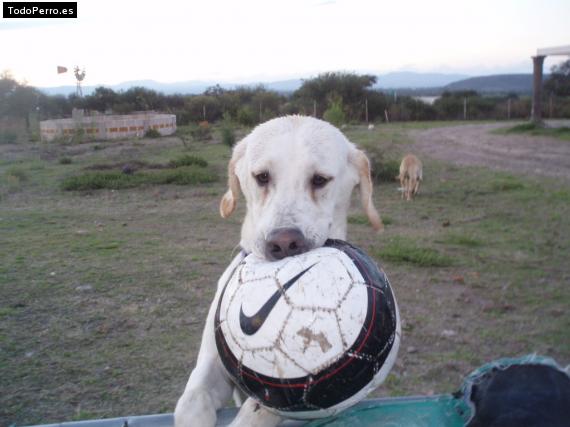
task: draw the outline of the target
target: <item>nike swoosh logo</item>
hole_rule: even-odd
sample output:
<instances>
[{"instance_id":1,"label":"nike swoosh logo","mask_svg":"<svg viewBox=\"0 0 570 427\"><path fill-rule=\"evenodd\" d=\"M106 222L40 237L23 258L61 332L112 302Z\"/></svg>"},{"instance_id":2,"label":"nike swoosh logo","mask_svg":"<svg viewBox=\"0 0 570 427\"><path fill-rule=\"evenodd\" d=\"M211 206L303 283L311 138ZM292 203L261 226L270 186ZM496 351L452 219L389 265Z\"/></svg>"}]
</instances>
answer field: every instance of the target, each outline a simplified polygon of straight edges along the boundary
<instances>
[{"instance_id":1,"label":"nike swoosh logo","mask_svg":"<svg viewBox=\"0 0 570 427\"><path fill-rule=\"evenodd\" d=\"M315 263L299 273L284 284L282 288L276 291L256 313L252 316L245 315L243 311L243 302L240 310L239 321L242 332L247 335L253 335L259 330L282 295L308 271L317 264Z\"/></svg>"}]
</instances>

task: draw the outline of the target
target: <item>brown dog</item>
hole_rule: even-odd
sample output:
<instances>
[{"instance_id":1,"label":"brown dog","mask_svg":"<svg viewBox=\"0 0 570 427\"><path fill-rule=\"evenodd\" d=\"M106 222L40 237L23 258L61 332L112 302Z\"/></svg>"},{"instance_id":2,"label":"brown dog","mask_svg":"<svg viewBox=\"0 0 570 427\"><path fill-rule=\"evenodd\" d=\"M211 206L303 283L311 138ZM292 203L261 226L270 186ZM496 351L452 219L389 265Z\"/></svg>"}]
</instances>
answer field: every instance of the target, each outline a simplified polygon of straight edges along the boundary
<instances>
[{"instance_id":1,"label":"brown dog","mask_svg":"<svg viewBox=\"0 0 570 427\"><path fill-rule=\"evenodd\" d=\"M403 159L400 166L399 175L395 178L400 180L400 184L402 188L402 197L409 201L418 193L420 184L422 180L422 163L414 154L407 154Z\"/></svg>"}]
</instances>

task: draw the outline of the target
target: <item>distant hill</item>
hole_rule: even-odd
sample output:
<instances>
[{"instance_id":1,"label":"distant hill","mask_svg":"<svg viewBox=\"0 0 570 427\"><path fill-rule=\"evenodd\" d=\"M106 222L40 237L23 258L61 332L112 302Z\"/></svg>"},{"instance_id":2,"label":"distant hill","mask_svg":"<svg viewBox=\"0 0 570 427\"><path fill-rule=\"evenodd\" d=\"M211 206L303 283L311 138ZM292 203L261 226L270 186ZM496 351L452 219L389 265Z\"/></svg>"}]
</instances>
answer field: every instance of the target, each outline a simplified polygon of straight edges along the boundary
<instances>
[{"instance_id":1,"label":"distant hill","mask_svg":"<svg viewBox=\"0 0 570 427\"><path fill-rule=\"evenodd\" d=\"M301 86L302 82L300 79L294 79L272 82L264 82L244 83L240 84L234 83L219 83L212 81L188 81L168 83L164 83L151 80L140 80L124 82L113 85L103 85L91 86L87 85L82 87L84 95L88 95L94 92L95 88L99 86L104 86L115 91L124 91L137 86L161 92L168 95L175 94L200 94L204 92L209 88L217 84L221 87L228 90L234 89L239 86L255 86L262 84L269 90L280 92L293 92ZM43 92L49 95L69 95L75 93L76 87L68 84L68 86L50 87L44 87L38 88Z\"/></svg>"},{"instance_id":2,"label":"distant hill","mask_svg":"<svg viewBox=\"0 0 570 427\"><path fill-rule=\"evenodd\" d=\"M425 73L404 72L395 72L377 76L377 84L373 87L377 89L412 88L434 88L441 87L451 82L463 79L468 76L457 74ZM167 94L201 94L208 88L219 83L214 81L186 81L170 83L164 83L151 80L135 80L112 85L102 85L116 91L127 90L133 87L140 86ZM302 78L277 81L241 83L220 83L221 87L225 89L233 89L238 86L256 86L261 84L269 90L285 93L293 92L302 85ZM49 95L67 95L75 93L75 85L54 87L41 87L40 90ZM82 86L83 93L87 95L91 94L97 86Z\"/></svg>"},{"instance_id":3,"label":"distant hill","mask_svg":"<svg viewBox=\"0 0 570 427\"><path fill-rule=\"evenodd\" d=\"M459 74L427 73L405 72L395 72L377 76L377 82L374 88L377 89L400 89L404 88L408 89L429 88L441 87L456 81L468 78L470 76Z\"/></svg>"},{"instance_id":4,"label":"distant hill","mask_svg":"<svg viewBox=\"0 0 570 427\"><path fill-rule=\"evenodd\" d=\"M473 77L457 74L399 72L377 75L377 82L374 86L375 90L392 91L397 90L399 94L420 95L437 95L444 91L457 91L472 90L485 94L504 94L508 93L527 94L532 94L532 74L507 74ZM167 94L201 94L208 88L219 83L212 81L188 81L169 83L164 83L151 80L135 80L113 85L104 85L116 91L123 91L133 87L140 86ZM230 90L240 86L256 86L262 84L266 89L282 93L290 93L298 89L302 84L303 79L289 79L280 81L239 83L222 83L218 85L225 89ZM67 86L38 88L45 93L52 95L56 94L67 95L75 93L75 86ZM83 94L88 95L94 91L96 86L83 86ZM549 75L544 75L545 80Z\"/></svg>"},{"instance_id":5,"label":"distant hill","mask_svg":"<svg viewBox=\"0 0 570 427\"><path fill-rule=\"evenodd\" d=\"M96 87L103 86L111 89L117 92L127 90L134 87L142 87L166 94L173 94L177 93L184 94L199 94L204 92L207 88L216 84L215 82L197 81L192 81L168 83L164 83L151 80L135 80L112 85L98 85L94 86L86 85L82 87L83 94L88 95L92 94ZM44 87L38 88L43 92L49 95L69 95L75 93L75 86L69 85L68 86L50 87ZM220 85L227 89L234 87L233 85Z\"/></svg>"},{"instance_id":6,"label":"distant hill","mask_svg":"<svg viewBox=\"0 0 570 427\"><path fill-rule=\"evenodd\" d=\"M443 91L457 91L472 90L485 94L504 94L508 93L527 94L532 94L533 74L502 74L500 75L491 75L487 76L473 77L458 81L448 84L443 87ZM550 76L545 75L544 81Z\"/></svg>"}]
</instances>

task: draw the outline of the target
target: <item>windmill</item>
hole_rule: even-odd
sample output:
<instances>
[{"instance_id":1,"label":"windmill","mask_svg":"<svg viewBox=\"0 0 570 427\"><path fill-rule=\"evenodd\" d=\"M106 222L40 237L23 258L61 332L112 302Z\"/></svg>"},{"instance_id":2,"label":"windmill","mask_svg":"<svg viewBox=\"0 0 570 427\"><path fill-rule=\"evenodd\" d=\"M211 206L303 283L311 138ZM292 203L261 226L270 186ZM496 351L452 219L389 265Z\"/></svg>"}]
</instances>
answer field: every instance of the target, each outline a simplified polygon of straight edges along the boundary
<instances>
[{"instance_id":1,"label":"windmill","mask_svg":"<svg viewBox=\"0 0 570 427\"><path fill-rule=\"evenodd\" d=\"M86 72L84 67L82 71L78 66L75 66L74 70L74 74L76 79L76 91L75 93L77 97L82 97L83 95L81 86L81 82L85 79ZM65 73L68 71L67 67L63 66L57 66L57 73L60 74Z\"/></svg>"},{"instance_id":2,"label":"windmill","mask_svg":"<svg viewBox=\"0 0 570 427\"><path fill-rule=\"evenodd\" d=\"M84 96L83 95L81 87L81 83L85 77L86 73L84 67L82 71L81 72L78 66L77 65L74 69L74 73L76 78L76 96L80 97Z\"/></svg>"}]
</instances>

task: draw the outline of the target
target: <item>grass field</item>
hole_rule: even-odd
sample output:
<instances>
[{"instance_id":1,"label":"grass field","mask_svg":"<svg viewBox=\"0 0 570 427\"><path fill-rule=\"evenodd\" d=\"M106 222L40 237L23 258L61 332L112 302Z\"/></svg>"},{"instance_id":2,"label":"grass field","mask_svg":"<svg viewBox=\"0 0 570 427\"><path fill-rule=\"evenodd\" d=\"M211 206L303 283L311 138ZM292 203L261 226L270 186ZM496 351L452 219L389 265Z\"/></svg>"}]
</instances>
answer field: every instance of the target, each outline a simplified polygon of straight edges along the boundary
<instances>
[{"instance_id":1,"label":"grass field","mask_svg":"<svg viewBox=\"0 0 570 427\"><path fill-rule=\"evenodd\" d=\"M243 204L229 221L218 217L218 203L225 189L225 168L231 152L224 144L196 142L184 144L176 137L71 145L9 144L0 145L0 318L0 425L42 423L172 411L196 358L205 316L218 278L237 248ZM424 182L418 199L410 203L402 201L395 182L379 182L373 196L386 225L384 234L372 234L355 195L349 218L349 239L375 257L391 278L403 319L402 345L396 366L376 395L430 394L453 391L471 370L495 358L535 352L553 357L564 365L570 363L569 316L570 187L548 179L515 176L474 167L464 168L424 158ZM206 172L207 179L166 183L155 176L129 184L79 191L66 190L65 183L89 173L106 173L126 164L148 165L134 174L166 174L186 154L206 160L207 166L180 166ZM352 125L345 130L348 137L379 158L378 164L398 160L403 153L414 149L405 126L394 124L372 130ZM147 167L154 164L166 165L162 170Z\"/></svg>"},{"instance_id":2,"label":"grass field","mask_svg":"<svg viewBox=\"0 0 570 427\"><path fill-rule=\"evenodd\" d=\"M496 130L495 133L500 134L523 134L535 136L547 136L563 140L570 141L570 127L544 127L537 125L533 123L523 123L515 126L503 128Z\"/></svg>"}]
</instances>

